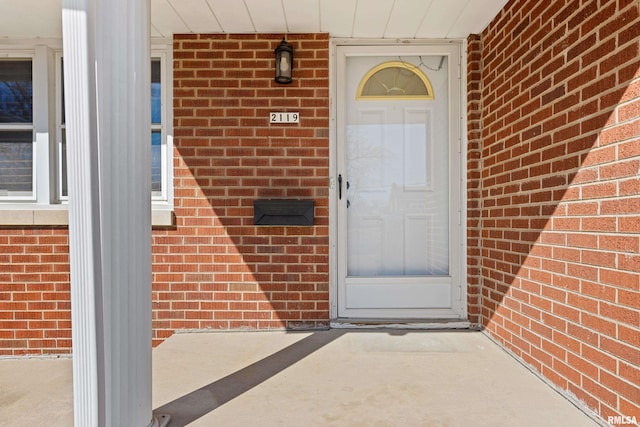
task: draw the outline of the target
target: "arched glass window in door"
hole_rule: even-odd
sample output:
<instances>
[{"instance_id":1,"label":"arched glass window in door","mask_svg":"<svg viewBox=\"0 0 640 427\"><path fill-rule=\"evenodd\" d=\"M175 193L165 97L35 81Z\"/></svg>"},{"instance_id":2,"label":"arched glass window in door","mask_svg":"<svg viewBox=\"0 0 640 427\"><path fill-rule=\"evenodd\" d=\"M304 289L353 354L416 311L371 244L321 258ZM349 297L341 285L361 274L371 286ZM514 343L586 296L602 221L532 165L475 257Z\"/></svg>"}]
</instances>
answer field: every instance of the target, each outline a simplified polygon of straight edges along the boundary
<instances>
[{"instance_id":1,"label":"arched glass window in door","mask_svg":"<svg viewBox=\"0 0 640 427\"><path fill-rule=\"evenodd\" d=\"M428 78L423 71L417 67L405 62L399 61L389 61L378 65L370 70L362 79L358 87L355 99L362 100L407 99L431 100L434 99L434 95L432 86Z\"/></svg>"}]
</instances>

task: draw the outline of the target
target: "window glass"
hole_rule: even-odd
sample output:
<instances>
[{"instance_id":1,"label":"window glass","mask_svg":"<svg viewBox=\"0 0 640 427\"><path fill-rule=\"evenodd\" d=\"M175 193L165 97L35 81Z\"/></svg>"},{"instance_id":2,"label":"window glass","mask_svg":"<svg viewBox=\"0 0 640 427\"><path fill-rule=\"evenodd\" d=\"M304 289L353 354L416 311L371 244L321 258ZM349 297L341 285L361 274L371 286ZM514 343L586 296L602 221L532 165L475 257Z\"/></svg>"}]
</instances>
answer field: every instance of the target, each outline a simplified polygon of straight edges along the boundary
<instances>
[{"instance_id":1,"label":"window glass","mask_svg":"<svg viewBox=\"0 0 640 427\"><path fill-rule=\"evenodd\" d=\"M162 121L162 93L161 70L161 61L158 59L152 59L151 64L151 127L152 131L151 136L151 158L152 168L151 172L152 184L152 194L154 198L162 198L163 154Z\"/></svg>"},{"instance_id":2,"label":"window glass","mask_svg":"<svg viewBox=\"0 0 640 427\"><path fill-rule=\"evenodd\" d=\"M33 176L33 152L32 131L18 131L4 130L0 132L0 196L7 196L11 195L24 196L30 195L32 190Z\"/></svg>"},{"instance_id":3,"label":"window glass","mask_svg":"<svg viewBox=\"0 0 640 427\"><path fill-rule=\"evenodd\" d=\"M34 176L33 165L34 152L33 135L33 105L32 60L1 60L0 65L0 197L33 197L33 180Z\"/></svg>"},{"instance_id":4,"label":"window glass","mask_svg":"<svg viewBox=\"0 0 640 427\"><path fill-rule=\"evenodd\" d=\"M162 188L162 140L161 131L152 130L151 147L152 153L151 160L152 168L151 172L152 184L152 190L154 193L161 192Z\"/></svg>"},{"instance_id":5,"label":"window glass","mask_svg":"<svg viewBox=\"0 0 640 427\"><path fill-rule=\"evenodd\" d=\"M60 89L61 103L61 109L60 113L61 119L61 124L64 126L66 122L66 112L64 108L65 104L65 100L64 79L64 62L62 58L61 57L60 67L61 65L60 85L61 91Z\"/></svg>"},{"instance_id":6,"label":"window glass","mask_svg":"<svg viewBox=\"0 0 640 427\"><path fill-rule=\"evenodd\" d=\"M160 124L162 116L161 111L161 94L161 75L160 60L151 60L151 113L152 123L156 124Z\"/></svg>"},{"instance_id":7,"label":"window glass","mask_svg":"<svg viewBox=\"0 0 640 427\"><path fill-rule=\"evenodd\" d=\"M67 160L66 147L66 120L65 103L64 80L64 61L61 57L60 64L60 115L59 113L60 121L58 124L59 128L58 157L58 177L59 195L60 199L64 199L68 198Z\"/></svg>"},{"instance_id":8,"label":"window glass","mask_svg":"<svg viewBox=\"0 0 640 427\"><path fill-rule=\"evenodd\" d=\"M161 60L152 58L151 65L151 162L152 194L154 200L163 197L163 166L165 162L163 160L163 141L161 121L162 119L162 97L161 74ZM64 89L61 95L61 123L59 123L60 130L59 167L61 172L59 176L60 188L60 193L62 198L68 198L67 177L67 166L64 103ZM63 66L60 71L63 72Z\"/></svg>"},{"instance_id":9,"label":"window glass","mask_svg":"<svg viewBox=\"0 0 640 427\"><path fill-rule=\"evenodd\" d=\"M8 61L0 61L0 123L33 123L32 83L32 66L30 60L25 60L15 61L12 60Z\"/></svg>"},{"instance_id":10,"label":"window glass","mask_svg":"<svg viewBox=\"0 0 640 427\"><path fill-rule=\"evenodd\" d=\"M67 163L66 144L66 129L63 127L61 130L60 153L60 163L61 171L59 175L60 184L61 190L61 195L66 198L68 195Z\"/></svg>"},{"instance_id":11,"label":"window glass","mask_svg":"<svg viewBox=\"0 0 640 427\"><path fill-rule=\"evenodd\" d=\"M361 100L368 99L376 100L389 99L414 99L429 100L434 98L433 91L431 84L427 76L418 68L409 63L398 61L389 61L381 64L370 70L362 80L359 86L356 98Z\"/></svg>"}]
</instances>

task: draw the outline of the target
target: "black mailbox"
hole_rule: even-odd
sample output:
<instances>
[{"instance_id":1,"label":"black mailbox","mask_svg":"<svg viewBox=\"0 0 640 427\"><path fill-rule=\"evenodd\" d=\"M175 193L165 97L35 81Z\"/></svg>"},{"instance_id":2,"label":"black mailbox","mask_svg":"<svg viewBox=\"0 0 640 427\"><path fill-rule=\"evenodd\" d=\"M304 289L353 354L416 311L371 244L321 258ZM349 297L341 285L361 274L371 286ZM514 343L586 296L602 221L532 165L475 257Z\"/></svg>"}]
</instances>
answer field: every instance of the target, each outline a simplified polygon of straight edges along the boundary
<instances>
[{"instance_id":1,"label":"black mailbox","mask_svg":"<svg viewBox=\"0 0 640 427\"><path fill-rule=\"evenodd\" d=\"M314 200L254 200L254 225L293 225L312 226L314 222Z\"/></svg>"}]
</instances>

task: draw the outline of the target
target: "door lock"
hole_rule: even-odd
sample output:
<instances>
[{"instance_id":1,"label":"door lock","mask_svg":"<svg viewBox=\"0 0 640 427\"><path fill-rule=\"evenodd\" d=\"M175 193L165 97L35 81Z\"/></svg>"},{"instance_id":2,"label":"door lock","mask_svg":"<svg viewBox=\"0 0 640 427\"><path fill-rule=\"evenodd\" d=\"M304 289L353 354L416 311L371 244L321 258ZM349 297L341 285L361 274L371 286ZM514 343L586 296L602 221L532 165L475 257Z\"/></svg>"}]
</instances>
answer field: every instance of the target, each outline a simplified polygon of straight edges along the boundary
<instances>
[{"instance_id":1,"label":"door lock","mask_svg":"<svg viewBox=\"0 0 640 427\"><path fill-rule=\"evenodd\" d=\"M338 186L339 200L343 199L342 198L342 187L343 179L341 174L339 174L338 177ZM346 181L346 189L349 190L350 186L350 185L349 181ZM351 203L349 202L351 201L347 200L347 208L349 208Z\"/></svg>"},{"instance_id":2,"label":"door lock","mask_svg":"<svg viewBox=\"0 0 640 427\"><path fill-rule=\"evenodd\" d=\"M342 198L342 187L343 179L341 174L339 174L338 177L338 182L339 200L343 199ZM350 184L348 180L346 183L346 189L349 190L350 186Z\"/></svg>"}]
</instances>

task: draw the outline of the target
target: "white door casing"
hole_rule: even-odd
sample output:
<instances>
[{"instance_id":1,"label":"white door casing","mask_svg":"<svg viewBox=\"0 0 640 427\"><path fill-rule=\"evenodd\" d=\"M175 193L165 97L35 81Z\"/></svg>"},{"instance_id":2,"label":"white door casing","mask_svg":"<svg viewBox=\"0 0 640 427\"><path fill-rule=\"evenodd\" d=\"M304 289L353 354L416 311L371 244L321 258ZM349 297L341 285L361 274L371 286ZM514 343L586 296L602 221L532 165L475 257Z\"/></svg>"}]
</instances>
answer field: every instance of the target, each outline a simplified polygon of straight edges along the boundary
<instances>
[{"instance_id":1,"label":"white door casing","mask_svg":"<svg viewBox=\"0 0 640 427\"><path fill-rule=\"evenodd\" d=\"M466 281L464 256L463 197L463 123L460 62L462 42L432 44L343 46L338 44L334 50L334 146L332 150L332 224L332 260L337 267L332 299L332 317L342 319L466 319ZM371 69L378 65L393 62L409 63L417 67L428 77L435 93L434 100L404 98L400 95L382 99L356 99L358 85Z\"/></svg>"}]
</instances>

